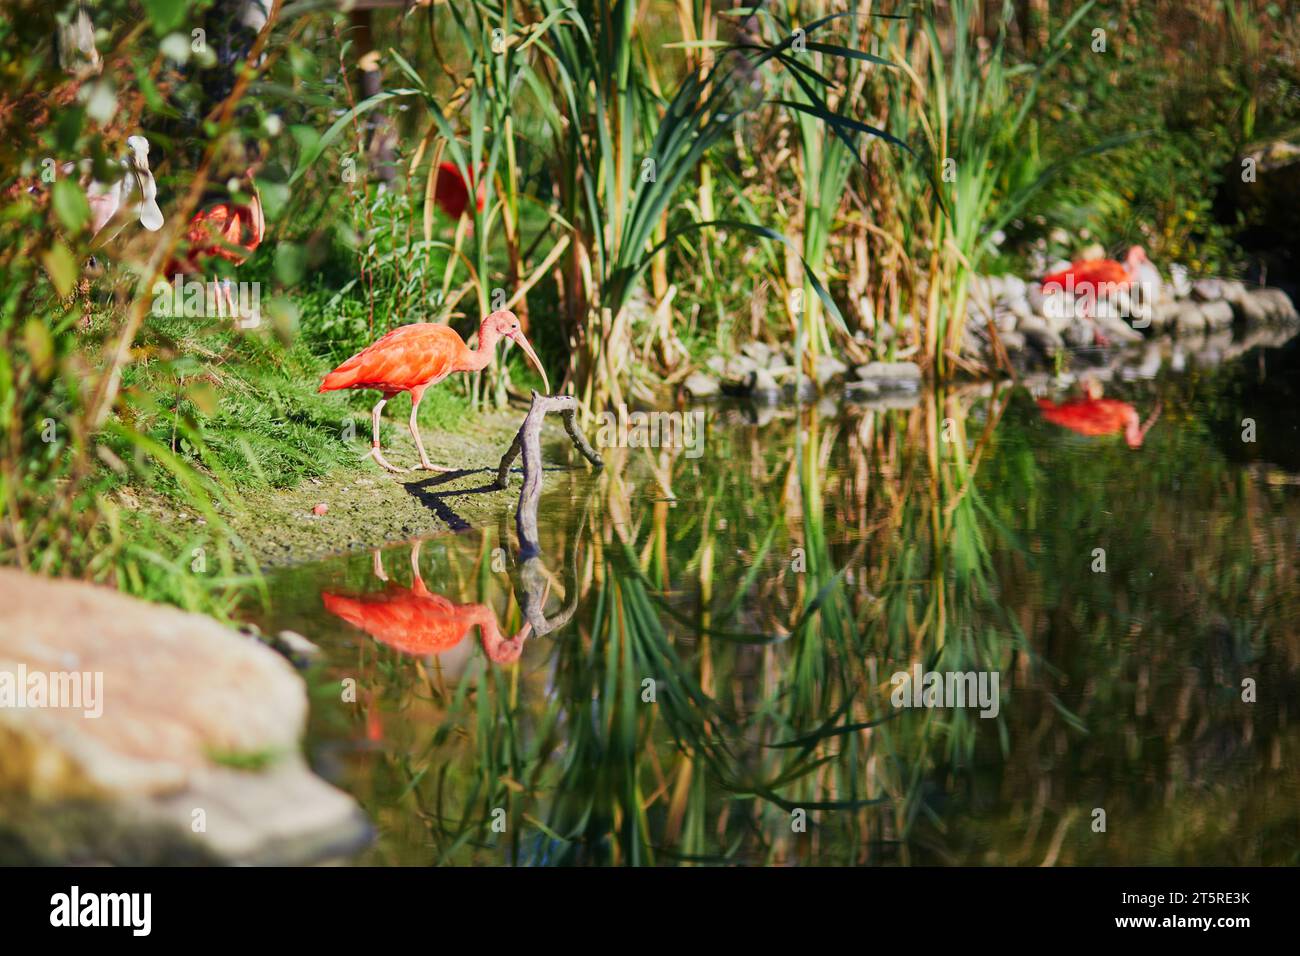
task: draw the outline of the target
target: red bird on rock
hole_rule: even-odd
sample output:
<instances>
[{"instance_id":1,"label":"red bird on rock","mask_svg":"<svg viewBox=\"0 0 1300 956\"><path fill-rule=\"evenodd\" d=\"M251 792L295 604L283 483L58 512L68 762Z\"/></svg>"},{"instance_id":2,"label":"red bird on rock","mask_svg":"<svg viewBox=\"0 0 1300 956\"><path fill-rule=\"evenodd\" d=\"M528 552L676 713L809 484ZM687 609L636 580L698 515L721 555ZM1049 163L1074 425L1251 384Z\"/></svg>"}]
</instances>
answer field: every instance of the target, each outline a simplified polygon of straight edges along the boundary
<instances>
[{"instance_id":1,"label":"red bird on rock","mask_svg":"<svg viewBox=\"0 0 1300 956\"><path fill-rule=\"evenodd\" d=\"M517 342L542 376L546 393L550 392L549 381L543 366L522 332L519 320L512 311L503 310L489 314L480 325L477 349L471 350L455 331L444 324L420 323L399 327L343 363L325 377L318 391L354 388L376 389L384 395L372 410L372 456L380 466L391 472L407 471L390 464L381 453L379 430L381 412L387 401L402 391L409 393L412 400L409 428L419 451L421 468L432 471L453 471L430 463L417 427L418 406L426 389L453 373L480 371L492 361L495 344L503 338Z\"/></svg>"},{"instance_id":2,"label":"red bird on rock","mask_svg":"<svg viewBox=\"0 0 1300 956\"><path fill-rule=\"evenodd\" d=\"M1121 292L1127 292L1140 282L1149 281L1149 274L1155 271L1143 248L1135 245L1131 247L1123 263L1110 259L1077 260L1067 268L1047 276L1042 280L1041 289L1045 293L1068 291L1083 299L1082 317L1089 318L1095 316L1097 303ZM1105 346L1109 343L1093 323L1097 344Z\"/></svg>"}]
</instances>

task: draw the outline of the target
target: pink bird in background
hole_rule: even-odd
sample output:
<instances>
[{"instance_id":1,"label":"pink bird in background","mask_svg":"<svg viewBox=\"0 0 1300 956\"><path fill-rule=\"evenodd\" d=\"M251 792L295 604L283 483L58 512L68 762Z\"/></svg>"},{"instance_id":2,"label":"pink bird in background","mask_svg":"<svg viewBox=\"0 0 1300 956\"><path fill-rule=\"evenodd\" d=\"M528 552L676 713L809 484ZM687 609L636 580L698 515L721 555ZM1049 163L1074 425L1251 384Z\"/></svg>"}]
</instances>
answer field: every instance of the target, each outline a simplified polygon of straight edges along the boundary
<instances>
[{"instance_id":1,"label":"pink bird in background","mask_svg":"<svg viewBox=\"0 0 1300 956\"><path fill-rule=\"evenodd\" d=\"M1130 294L1141 286L1148 297L1158 292L1159 276L1142 247L1136 245L1131 247L1123 263L1110 259L1091 259L1075 261L1067 268L1048 275L1042 280L1041 287L1045 295L1070 291L1082 301L1081 314L1083 318L1095 318L1098 302L1106 302L1120 293ZM1094 322L1093 326L1096 344L1107 347L1109 342ZM1154 280L1155 288L1149 288Z\"/></svg>"}]
</instances>

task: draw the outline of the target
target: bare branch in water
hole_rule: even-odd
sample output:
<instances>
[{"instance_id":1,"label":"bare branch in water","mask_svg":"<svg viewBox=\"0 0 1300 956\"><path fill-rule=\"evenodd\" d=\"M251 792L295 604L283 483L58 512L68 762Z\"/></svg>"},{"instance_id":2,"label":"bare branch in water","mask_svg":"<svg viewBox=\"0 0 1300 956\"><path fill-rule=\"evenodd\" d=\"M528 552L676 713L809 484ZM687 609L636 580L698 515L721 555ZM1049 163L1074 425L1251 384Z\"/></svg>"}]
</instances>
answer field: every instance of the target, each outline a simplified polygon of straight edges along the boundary
<instances>
[{"instance_id":1,"label":"bare branch in water","mask_svg":"<svg viewBox=\"0 0 1300 956\"><path fill-rule=\"evenodd\" d=\"M603 460L586 439L576 422L577 400L571 396L546 396L534 392L529 412L498 467L497 488L508 487L509 468L522 452L524 477L516 514L516 525L520 546L520 559L525 560L540 553L537 531L537 509L541 491L542 471L540 433L545 415L550 412L559 413L562 417L566 431L582 455L596 468L603 468Z\"/></svg>"}]
</instances>

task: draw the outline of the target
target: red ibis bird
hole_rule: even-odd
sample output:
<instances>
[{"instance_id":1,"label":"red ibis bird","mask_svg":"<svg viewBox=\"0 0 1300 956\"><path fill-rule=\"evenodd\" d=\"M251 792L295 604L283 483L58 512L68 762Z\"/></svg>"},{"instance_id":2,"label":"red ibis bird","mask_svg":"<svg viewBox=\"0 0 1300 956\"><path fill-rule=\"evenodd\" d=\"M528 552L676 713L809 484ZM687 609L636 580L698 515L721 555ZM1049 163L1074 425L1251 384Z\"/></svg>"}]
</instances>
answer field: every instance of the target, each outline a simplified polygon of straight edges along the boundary
<instances>
[{"instance_id":1,"label":"red ibis bird","mask_svg":"<svg viewBox=\"0 0 1300 956\"><path fill-rule=\"evenodd\" d=\"M1109 259L1076 260L1067 268L1047 276L1042 280L1042 291L1047 294L1069 291L1082 300L1081 315L1085 318L1095 318L1098 301L1107 301L1122 292L1127 292L1137 286L1145 287L1154 280L1158 285L1158 274L1141 246L1130 247L1124 263ZM1110 344L1093 321L1093 326L1096 343L1103 346ZM1143 289L1147 295L1155 294L1156 289Z\"/></svg>"},{"instance_id":2,"label":"red ibis bird","mask_svg":"<svg viewBox=\"0 0 1300 956\"><path fill-rule=\"evenodd\" d=\"M415 542L411 551L412 583L410 589L389 583L383 592L355 596L323 591L320 597L327 611L364 631L375 639L404 653L419 656L441 654L458 645L473 627L478 627L485 652L495 663L510 663L518 660L525 642L531 632L531 625L525 622L517 634L508 638L502 634L494 611L488 605L480 603L458 604L428 590L422 579L419 568L420 542ZM377 576L387 582L379 552L374 553L374 569Z\"/></svg>"},{"instance_id":3,"label":"red ibis bird","mask_svg":"<svg viewBox=\"0 0 1300 956\"><path fill-rule=\"evenodd\" d=\"M265 223L261 201L251 170L246 171L243 178L251 193L251 200L247 205L230 202L221 202L199 210L192 218L186 232L187 249L183 257L171 259L164 274L169 277L179 274L188 275L201 273L210 259L216 257L240 266L258 247L265 237ZM222 294L231 316L236 313L228 278L221 283Z\"/></svg>"},{"instance_id":4,"label":"red ibis bird","mask_svg":"<svg viewBox=\"0 0 1300 956\"><path fill-rule=\"evenodd\" d=\"M1161 414L1161 403L1157 403L1147 422L1143 424L1137 411L1131 404L1113 399L1103 398L1101 384L1090 380L1084 386L1084 397L1059 404L1045 398L1039 399L1038 404L1045 419L1082 435L1096 437L1122 433L1129 447L1135 449L1141 446L1148 431Z\"/></svg>"},{"instance_id":5,"label":"red ibis bird","mask_svg":"<svg viewBox=\"0 0 1300 956\"><path fill-rule=\"evenodd\" d=\"M417 427L418 406L426 390L453 373L480 371L492 362L496 343L504 338L518 343L542 376L546 393L550 391L549 381L544 368L522 331L517 315L502 309L483 318L478 334L476 349L471 349L452 328L442 324L418 323L399 327L344 362L324 378L318 391L358 388L379 390L383 395L372 411L372 456L382 468L394 473L408 470L391 465L381 453L379 428L381 412L386 402L402 391L409 393L412 401L409 428L420 455L420 467L432 471L450 471L455 469L437 467L430 462Z\"/></svg>"},{"instance_id":6,"label":"red ibis bird","mask_svg":"<svg viewBox=\"0 0 1300 956\"><path fill-rule=\"evenodd\" d=\"M462 176L457 166L453 162L444 161L439 164L434 194L434 203L450 218L457 221L463 215L468 205L470 187ZM481 182L476 192L476 207L479 212L483 210L485 195L483 185Z\"/></svg>"}]
</instances>

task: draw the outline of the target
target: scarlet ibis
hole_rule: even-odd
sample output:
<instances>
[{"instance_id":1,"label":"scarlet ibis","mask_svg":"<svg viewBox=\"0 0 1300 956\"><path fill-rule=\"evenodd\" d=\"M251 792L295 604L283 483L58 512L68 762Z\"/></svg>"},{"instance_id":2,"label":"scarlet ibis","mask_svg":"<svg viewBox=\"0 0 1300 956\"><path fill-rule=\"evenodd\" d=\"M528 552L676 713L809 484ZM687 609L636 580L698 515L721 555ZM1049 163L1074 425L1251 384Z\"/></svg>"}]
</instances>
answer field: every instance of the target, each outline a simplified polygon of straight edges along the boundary
<instances>
[{"instance_id":1,"label":"scarlet ibis","mask_svg":"<svg viewBox=\"0 0 1300 956\"><path fill-rule=\"evenodd\" d=\"M458 220L463 214L468 204L469 188L456 165L451 162L444 161L439 164L434 200L437 206L451 219ZM479 212L483 210L485 196L482 182L476 192L476 207Z\"/></svg>"},{"instance_id":2,"label":"scarlet ibis","mask_svg":"<svg viewBox=\"0 0 1300 956\"><path fill-rule=\"evenodd\" d=\"M247 205L223 202L200 209L192 218L186 232L187 251L182 258L170 260L164 275L201 273L210 257L221 258L237 266L242 264L263 241L265 234L265 222L259 193L253 180L252 170L247 170L243 177L251 193L251 201ZM234 315L235 308L228 279L221 284L223 296L231 314Z\"/></svg>"},{"instance_id":3,"label":"scarlet ibis","mask_svg":"<svg viewBox=\"0 0 1300 956\"><path fill-rule=\"evenodd\" d=\"M372 410L372 456L380 466L391 472L407 471L390 464L381 453L379 431L380 416L385 403L402 391L409 393L412 401L409 427L420 454L420 466L433 472L455 470L434 466L429 460L417 427L418 406L426 389L453 373L481 371L492 361L495 344L503 338L517 342L542 376L546 393L550 391L549 380L540 361L522 332L517 316L509 310L500 310L487 315L480 325L477 348L472 351L454 330L443 324L417 323L399 327L344 362L323 379L319 392L355 388L376 389L384 395Z\"/></svg>"},{"instance_id":4,"label":"scarlet ibis","mask_svg":"<svg viewBox=\"0 0 1300 956\"><path fill-rule=\"evenodd\" d=\"M1042 281L1043 293L1070 291L1083 298L1082 316L1091 319L1095 314L1097 302L1121 291L1127 291L1140 282L1146 284L1155 271L1143 248L1135 245L1130 248L1123 263L1110 259L1095 259L1075 261L1067 268L1047 276ZM1094 323L1094 333L1097 344L1105 346L1109 344Z\"/></svg>"},{"instance_id":5,"label":"scarlet ibis","mask_svg":"<svg viewBox=\"0 0 1300 956\"><path fill-rule=\"evenodd\" d=\"M517 634L509 638L503 636L492 608L482 603L458 604L428 590L422 579L419 568L420 542L415 542L411 551L412 585L408 589L389 582L383 592L354 596L329 592L320 594L327 611L364 631L375 639L404 653L421 656L444 653L459 644L473 627L478 626L485 653L495 663L510 663L518 660L525 642L531 632L531 625L526 622ZM374 553L375 574L387 582L379 552Z\"/></svg>"},{"instance_id":6,"label":"scarlet ibis","mask_svg":"<svg viewBox=\"0 0 1300 956\"><path fill-rule=\"evenodd\" d=\"M1058 404L1046 398L1037 401L1045 419L1083 435L1091 437L1110 435L1122 432L1129 447L1135 449L1141 447L1147 432L1159 417L1162 408L1158 401L1147 423L1142 425L1138 411L1131 404L1113 399L1102 398L1101 384L1090 381L1084 387L1085 397Z\"/></svg>"}]
</instances>

